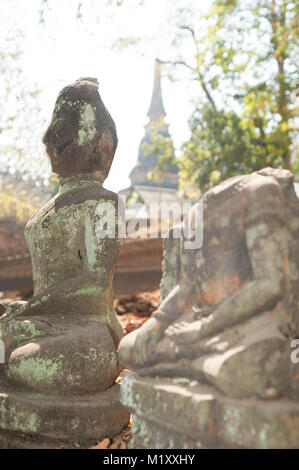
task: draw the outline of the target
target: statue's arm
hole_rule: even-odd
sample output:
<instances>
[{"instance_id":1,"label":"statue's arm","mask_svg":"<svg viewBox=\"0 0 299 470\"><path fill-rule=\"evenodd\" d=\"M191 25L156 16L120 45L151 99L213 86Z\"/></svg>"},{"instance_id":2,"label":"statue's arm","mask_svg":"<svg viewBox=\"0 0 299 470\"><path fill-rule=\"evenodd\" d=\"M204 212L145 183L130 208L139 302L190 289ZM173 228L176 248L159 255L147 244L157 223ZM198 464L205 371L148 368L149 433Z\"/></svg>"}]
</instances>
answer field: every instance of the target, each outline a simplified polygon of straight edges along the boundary
<instances>
[{"instance_id":1,"label":"statue's arm","mask_svg":"<svg viewBox=\"0 0 299 470\"><path fill-rule=\"evenodd\" d=\"M163 239L163 249L162 272L162 276L160 286L161 300L163 301L180 280L181 268L181 241L179 236L175 237L175 230L181 231L179 225L174 228L170 229L168 236Z\"/></svg>"},{"instance_id":2,"label":"statue's arm","mask_svg":"<svg viewBox=\"0 0 299 470\"><path fill-rule=\"evenodd\" d=\"M34 297L27 303L21 314L24 315L30 315L51 313L56 314L60 312L67 313L71 313L82 312L83 309L85 314L93 314L96 310L99 314L107 311L107 304L111 300L107 289L109 281L106 275L96 271L94 272L88 272L66 281L57 286L51 287Z\"/></svg>"},{"instance_id":3,"label":"statue's arm","mask_svg":"<svg viewBox=\"0 0 299 470\"><path fill-rule=\"evenodd\" d=\"M115 238L102 238L97 235L97 225L99 218L95 213L95 217L85 220L85 235L86 255L85 270L82 274L75 276L47 289L35 296L27 303L18 308L11 307L12 312L15 316L22 315L31 315L48 313L52 313L56 314L60 311L66 313L73 313L84 310L87 314L96 311L100 313L107 311L107 302L111 302L109 284L112 280L113 267L120 252L122 240L118 238L117 232Z\"/></svg>"},{"instance_id":4,"label":"statue's arm","mask_svg":"<svg viewBox=\"0 0 299 470\"><path fill-rule=\"evenodd\" d=\"M191 307L195 289L193 283L183 280L178 283L161 303L158 309L153 313L152 317L158 320L166 326L174 321L189 307Z\"/></svg>"},{"instance_id":5,"label":"statue's arm","mask_svg":"<svg viewBox=\"0 0 299 470\"><path fill-rule=\"evenodd\" d=\"M162 265L163 269L163 275L161 283L161 287L162 301L157 311L151 316L161 322L162 326L166 326L174 321L187 309L192 306L192 302L196 288L196 272L196 261L198 254L198 250L190 249L186 243L188 242L186 226L188 223L188 217L182 224L174 227L169 233L169 238L164 240L163 261Z\"/></svg>"},{"instance_id":6,"label":"statue's arm","mask_svg":"<svg viewBox=\"0 0 299 470\"><path fill-rule=\"evenodd\" d=\"M180 257L179 262L179 272L175 271L167 281L167 287L174 285L174 286L162 301L157 311L154 312L151 317L141 328L134 331L124 337L121 341L118 351L120 359L124 367L131 368L139 368L155 360L155 353L157 345L162 338L164 334L165 329L183 312L191 305L194 292L194 283L193 279L194 263L195 258L194 254L194 250L180 250L178 244L180 240L176 240L167 241L166 247L169 249L164 250L164 256L170 253L175 256L176 260ZM162 276L169 274L164 272Z\"/></svg>"},{"instance_id":7,"label":"statue's arm","mask_svg":"<svg viewBox=\"0 0 299 470\"><path fill-rule=\"evenodd\" d=\"M37 295L33 297L30 301L21 303L19 302L10 304L7 308L6 313L9 314L11 313L15 316L23 315L28 316L37 314L42 315L48 313L56 314L60 312L69 313L76 313L76 310L81 311L84 303L86 314L94 312L94 306L98 304L98 310L101 311L99 300L101 298L104 305L103 290L103 285L107 285L107 280L95 272L86 273L65 281L58 285L49 288Z\"/></svg>"},{"instance_id":8,"label":"statue's arm","mask_svg":"<svg viewBox=\"0 0 299 470\"><path fill-rule=\"evenodd\" d=\"M187 308L192 306L192 302L195 292L194 272L195 264L195 255L194 250L182 250L180 262L180 275L177 283L170 291L162 301L157 311L153 313L152 317L160 321L162 325L166 326L176 320Z\"/></svg>"}]
</instances>

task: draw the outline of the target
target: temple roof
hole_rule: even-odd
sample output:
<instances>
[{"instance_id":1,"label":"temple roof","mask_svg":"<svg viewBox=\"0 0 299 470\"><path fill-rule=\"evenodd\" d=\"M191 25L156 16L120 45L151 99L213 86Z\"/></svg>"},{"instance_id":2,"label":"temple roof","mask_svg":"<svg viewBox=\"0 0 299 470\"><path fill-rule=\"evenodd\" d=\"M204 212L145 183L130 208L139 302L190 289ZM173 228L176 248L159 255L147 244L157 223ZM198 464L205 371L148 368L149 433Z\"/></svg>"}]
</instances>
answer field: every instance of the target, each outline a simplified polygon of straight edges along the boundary
<instances>
[{"instance_id":1,"label":"temple roof","mask_svg":"<svg viewBox=\"0 0 299 470\"><path fill-rule=\"evenodd\" d=\"M150 106L146 116L151 117L156 116L158 117L162 116L166 116L166 114L163 102L161 87L161 63L156 59L155 63L154 82L153 90L152 95Z\"/></svg>"}]
</instances>

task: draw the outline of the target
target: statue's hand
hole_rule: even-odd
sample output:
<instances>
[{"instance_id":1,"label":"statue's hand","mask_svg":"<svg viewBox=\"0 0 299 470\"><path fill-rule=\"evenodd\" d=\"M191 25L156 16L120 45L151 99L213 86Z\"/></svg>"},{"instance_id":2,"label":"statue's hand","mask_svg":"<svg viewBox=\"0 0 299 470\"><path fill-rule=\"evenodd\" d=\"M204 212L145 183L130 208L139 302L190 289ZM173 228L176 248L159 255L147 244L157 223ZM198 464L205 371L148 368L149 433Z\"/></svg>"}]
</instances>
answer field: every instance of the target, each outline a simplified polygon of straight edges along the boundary
<instances>
[{"instance_id":1,"label":"statue's hand","mask_svg":"<svg viewBox=\"0 0 299 470\"><path fill-rule=\"evenodd\" d=\"M4 314L6 310L6 308L4 304L0 302L0 319L3 313Z\"/></svg>"},{"instance_id":2,"label":"statue's hand","mask_svg":"<svg viewBox=\"0 0 299 470\"><path fill-rule=\"evenodd\" d=\"M26 308L28 304L28 302L26 301L17 301L10 303L7 307L5 315L8 317L15 317L20 316L26 314Z\"/></svg>"},{"instance_id":3,"label":"statue's hand","mask_svg":"<svg viewBox=\"0 0 299 470\"><path fill-rule=\"evenodd\" d=\"M15 344L14 325L13 318L24 314L25 309L28 302L22 301L17 301L11 303L7 306L4 314L0 318L0 337L3 342L4 340L5 348L9 348Z\"/></svg>"},{"instance_id":4,"label":"statue's hand","mask_svg":"<svg viewBox=\"0 0 299 470\"><path fill-rule=\"evenodd\" d=\"M202 338L203 331L203 327L208 320L204 319L189 323L185 322L176 323L169 326L165 332L165 335L169 337L177 343L186 345L194 343Z\"/></svg>"},{"instance_id":5,"label":"statue's hand","mask_svg":"<svg viewBox=\"0 0 299 470\"><path fill-rule=\"evenodd\" d=\"M163 324L155 318L151 318L140 328L127 335L121 340L118 351L120 359L124 367L135 369L153 363L153 359L156 347L159 341L163 337L164 328Z\"/></svg>"}]
</instances>

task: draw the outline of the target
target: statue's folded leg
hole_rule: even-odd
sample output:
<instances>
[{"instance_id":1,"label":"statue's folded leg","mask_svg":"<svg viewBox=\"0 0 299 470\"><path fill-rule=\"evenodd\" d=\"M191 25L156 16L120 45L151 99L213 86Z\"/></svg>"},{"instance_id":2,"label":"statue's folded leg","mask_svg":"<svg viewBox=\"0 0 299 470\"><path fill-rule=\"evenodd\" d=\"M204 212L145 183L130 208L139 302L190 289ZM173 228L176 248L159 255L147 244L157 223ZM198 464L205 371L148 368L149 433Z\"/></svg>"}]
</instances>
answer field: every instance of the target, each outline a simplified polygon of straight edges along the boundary
<instances>
[{"instance_id":1,"label":"statue's folded leg","mask_svg":"<svg viewBox=\"0 0 299 470\"><path fill-rule=\"evenodd\" d=\"M282 395L288 395L287 391L289 370L289 355L285 341L275 338L274 338L248 345L241 344L222 353L204 356L193 360L189 367L192 371L191 376L195 379L214 386L218 390L232 397L241 398L251 397L270 398L278 397Z\"/></svg>"},{"instance_id":2,"label":"statue's folded leg","mask_svg":"<svg viewBox=\"0 0 299 470\"><path fill-rule=\"evenodd\" d=\"M271 398L282 395L290 396L290 382L289 384L290 364L289 344L280 332L278 326L278 311L267 311L237 326L229 331L189 346L189 351L191 375L195 379L212 385L220 391L230 396L241 398L256 396L263 398ZM199 353L195 359L196 347Z\"/></svg>"},{"instance_id":3,"label":"statue's folded leg","mask_svg":"<svg viewBox=\"0 0 299 470\"><path fill-rule=\"evenodd\" d=\"M112 385L119 372L119 366L113 339L108 328L104 323L96 322L90 322L85 325L74 325L44 326L47 331L36 331L37 338L32 337L30 341L15 348L8 357L5 369L7 379L19 389L37 392L47 392L51 391L61 394L75 393L75 394L99 392L106 389ZM42 322L31 322L31 328L35 327ZM22 320L23 328L27 321ZM18 331L22 328L18 325Z\"/></svg>"}]
</instances>

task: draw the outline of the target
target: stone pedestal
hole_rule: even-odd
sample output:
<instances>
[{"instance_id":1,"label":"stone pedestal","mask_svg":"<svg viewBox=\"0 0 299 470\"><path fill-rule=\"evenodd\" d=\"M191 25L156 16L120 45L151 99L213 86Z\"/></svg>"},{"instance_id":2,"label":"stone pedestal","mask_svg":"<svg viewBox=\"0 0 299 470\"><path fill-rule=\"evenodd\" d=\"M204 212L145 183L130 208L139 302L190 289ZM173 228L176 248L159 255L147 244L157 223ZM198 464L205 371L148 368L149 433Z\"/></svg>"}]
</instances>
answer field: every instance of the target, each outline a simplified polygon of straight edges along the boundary
<instances>
[{"instance_id":1,"label":"stone pedestal","mask_svg":"<svg viewBox=\"0 0 299 470\"><path fill-rule=\"evenodd\" d=\"M1 384L0 389L0 448L56 448L60 446L72 447L76 444L91 445L107 436L118 434L127 424L130 416L128 411L119 401L119 385L115 384L109 389L101 393L90 395L66 397L33 393L10 391Z\"/></svg>"},{"instance_id":2,"label":"stone pedestal","mask_svg":"<svg viewBox=\"0 0 299 470\"><path fill-rule=\"evenodd\" d=\"M285 399L274 400L242 399L232 399L218 393L215 389L202 385L195 381L180 378L168 379L141 377L134 373L126 373L121 387L121 399L123 404L128 407L133 414L133 420L131 448L160 449L228 448L270 449L275 448L285 449L290 448L299 448L299 404Z\"/></svg>"}]
</instances>

